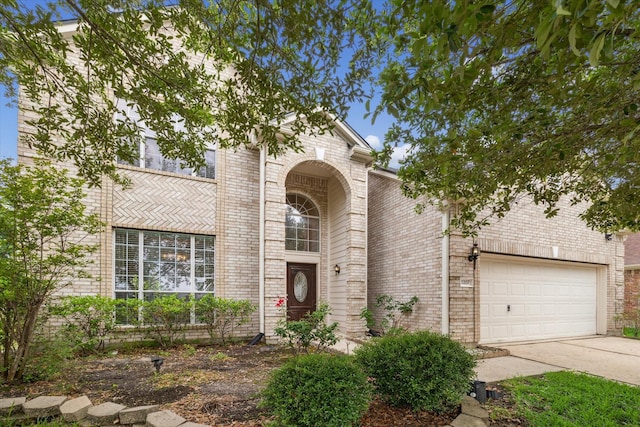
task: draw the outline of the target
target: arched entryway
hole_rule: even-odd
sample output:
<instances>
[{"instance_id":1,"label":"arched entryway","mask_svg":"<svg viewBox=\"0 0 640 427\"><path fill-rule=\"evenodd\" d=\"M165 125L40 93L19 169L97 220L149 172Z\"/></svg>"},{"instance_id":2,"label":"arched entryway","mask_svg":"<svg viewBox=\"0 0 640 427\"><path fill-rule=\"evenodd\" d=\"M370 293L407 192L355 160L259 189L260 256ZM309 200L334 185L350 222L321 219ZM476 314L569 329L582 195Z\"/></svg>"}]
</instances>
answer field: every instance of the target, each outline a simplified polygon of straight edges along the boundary
<instances>
[{"instance_id":1,"label":"arched entryway","mask_svg":"<svg viewBox=\"0 0 640 427\"><path fill-rule=\"evenodd\" d=\"M289 171L285 180L286 217L285 222L285 259L287 271L288 316L292 319L315 309L320 302L327 302L331 309L331 320L340 323L340 329L346 332L349 322L348 285L350 256L348 248L349 200L347 196L350 192L347 181L337 169L325 163L304 160ZM336 273L336 265L341 273Z\"/></svg>"}]
</instances>

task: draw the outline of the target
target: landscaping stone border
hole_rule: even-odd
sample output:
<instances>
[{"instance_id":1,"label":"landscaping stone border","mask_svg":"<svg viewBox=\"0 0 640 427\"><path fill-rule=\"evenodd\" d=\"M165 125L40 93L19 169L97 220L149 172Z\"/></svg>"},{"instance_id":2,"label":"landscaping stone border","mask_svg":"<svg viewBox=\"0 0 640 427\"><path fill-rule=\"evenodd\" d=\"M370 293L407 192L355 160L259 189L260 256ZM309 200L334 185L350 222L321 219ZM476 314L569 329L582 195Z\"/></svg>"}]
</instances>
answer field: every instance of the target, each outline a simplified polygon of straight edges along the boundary
<instances>
[{"instance_id":1,"label":"landscaping stone border","mask_svg":"<svg viewBox=\"0 0 640 427\"><path fill-rule=\"evenodd\" d=\"M0 399L0 416L15 420L32 420L59 417L68 422L77 422L84 427L97 427L118 425L136 427L209 427L209 426L188 421L179 415L171 411L159 409L159 405L152 405L133 407L129 408L125 406L110 402L94 406L86 395L71 399L66 396L40 396L27 401L26 397L8 398ZM489 425L487 411L481 407L478 401L471 397L465 396L461 405L461 414L451 423L451 427L485 427Z\"/></svg>"},{"instance_id":2,"label":"landscaping stone border","mask_svg":"<svg viewBox=\"0 0 640 427\"><path fill-rule=\"evenodd\" d=\"M92 404L87 396L70 399L66 396L40 396L30 400L23 397L0 399L0 417L6 417L17 421L26 420L48 419L55 417L59 417L68 422L77 422L84 427L97 427L118 425L122 426L143 427L210 427L206 425L190 422L171 411L159 409L159 405L142 406L129 408L125 406L111 402L107 402L96 406Z\"/></svg>"}]
</instances>

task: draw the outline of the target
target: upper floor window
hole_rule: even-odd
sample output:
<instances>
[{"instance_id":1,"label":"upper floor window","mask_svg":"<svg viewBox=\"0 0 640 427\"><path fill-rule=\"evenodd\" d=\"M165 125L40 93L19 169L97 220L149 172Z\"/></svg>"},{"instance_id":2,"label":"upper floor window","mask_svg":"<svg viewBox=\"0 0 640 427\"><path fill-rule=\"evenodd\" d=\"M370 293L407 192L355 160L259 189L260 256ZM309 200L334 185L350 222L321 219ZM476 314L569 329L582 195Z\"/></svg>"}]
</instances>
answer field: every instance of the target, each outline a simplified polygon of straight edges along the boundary
<instances>
[{"instance_id":1,"label":"upper floor window","mask_svg":"<svg viewBox=\"0 0 640 427\"><path fill-rule=\"evenodd\" d=\"M286 220L285 223L285 249L288 250L314 252L319 252L320 246L320 224L319 211L313 202L304 196L297 194L287 194Z\"/></svg>"},{"instance_id":2,"label":"upper floor window","mask_svg":"<svg viewBox=\"0 0 640 427\"><path fill-rule=\"evenodd\" d=\"M144 142L138 144L137 151L140 155L132 162L127 162L120 159L116 160L120 164L128 164L134 166L186 175L198 176L211 179L215 178L215 168L216 152L214 148L207 149L205 152L205 166L195 171L191 168L181 166L184 163L179 159L170 159L163 156L158 145L155 133L151 129L147 128L141 120L134 106L128 106L124 101L118 100L118 107L120 111L119 116L126 116L137 121L143 130Z\"/></svg>"}]
</instances>

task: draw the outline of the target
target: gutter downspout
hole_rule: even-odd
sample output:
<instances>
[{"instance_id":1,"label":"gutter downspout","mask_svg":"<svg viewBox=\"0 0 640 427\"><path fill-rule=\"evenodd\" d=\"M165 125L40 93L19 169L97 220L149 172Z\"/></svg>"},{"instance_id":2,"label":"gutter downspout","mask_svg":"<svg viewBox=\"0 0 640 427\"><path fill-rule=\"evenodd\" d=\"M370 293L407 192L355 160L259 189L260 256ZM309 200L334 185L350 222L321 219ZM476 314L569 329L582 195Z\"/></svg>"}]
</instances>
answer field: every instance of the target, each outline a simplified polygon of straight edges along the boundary
<instances>
[{"instance_id":1,"label":"gutter downspout","mask_svg":"<svg viewBox=\"0 0 640 427\"><path fill-rule=\"evenodd\" d=\"M260 333L264 334L265 330L265 243L265 191L266 169L266 151L267 149L266 144L263 143L260 148L260 159L259 208L259 320L260 324L259 327ZM256 139L255 133L252 133L252 140Z\"/></svg>"},{"instance_id":2,"label":"gutter downspout","mask_svg":"<svg viewBox=\"0 0 640 427\"><path fill-rule=\"evenodd\" d=\"M450 209L448 204L446 204L442 213L442 230L443 236L442 240L441 267L442 265L441 280L442 310L441 324L442 334L447 336L449 333L449 270L450 242L450 237L448 231L450 224Z\"/></svg>"}]
</instances>

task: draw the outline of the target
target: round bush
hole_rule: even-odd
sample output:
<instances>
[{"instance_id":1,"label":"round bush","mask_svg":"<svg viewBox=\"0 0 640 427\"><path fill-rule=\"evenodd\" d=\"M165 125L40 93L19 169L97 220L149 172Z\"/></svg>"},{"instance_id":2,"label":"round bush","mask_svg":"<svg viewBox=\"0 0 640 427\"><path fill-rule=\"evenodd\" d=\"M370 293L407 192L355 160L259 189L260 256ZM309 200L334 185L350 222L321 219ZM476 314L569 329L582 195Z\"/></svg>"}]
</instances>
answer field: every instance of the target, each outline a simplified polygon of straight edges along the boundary
<instances>
[{"instance_id":1,"label":"round bush","mask_svg":"<svg viewBox=\"0 0 640 427\"><path fill-rule=\"evenodd\" d=\"M469 384L474 376L475 359L460 344L441 334L425 331L416 333L387 336L366 343L355 351L356 361L373 380L376 389L380 396L393 406L409 406L415 410L425 410L437 412L446 412L455 408L469 388Z\"/></svg>"},{"instance_id":2,"label":"round bush","mask_svg":"<svg viewBox=\"0 0 640 427\"><path fill-rule=\"evenodd\" d=\"M276 416L276 424L286 426L334 426L339 427L357 424L366 411L371 400L372 389L365 375L349 356L322 354L310 354L294 358L273 372L263 395L261 406L268 408Z\"/></svg>"}]
</instances>

